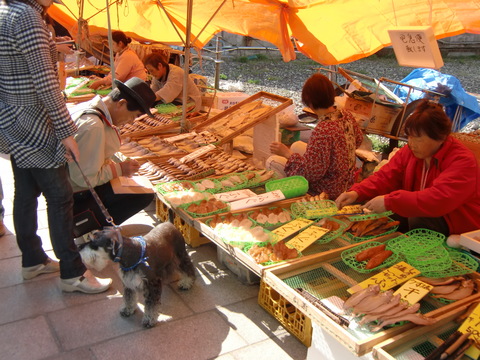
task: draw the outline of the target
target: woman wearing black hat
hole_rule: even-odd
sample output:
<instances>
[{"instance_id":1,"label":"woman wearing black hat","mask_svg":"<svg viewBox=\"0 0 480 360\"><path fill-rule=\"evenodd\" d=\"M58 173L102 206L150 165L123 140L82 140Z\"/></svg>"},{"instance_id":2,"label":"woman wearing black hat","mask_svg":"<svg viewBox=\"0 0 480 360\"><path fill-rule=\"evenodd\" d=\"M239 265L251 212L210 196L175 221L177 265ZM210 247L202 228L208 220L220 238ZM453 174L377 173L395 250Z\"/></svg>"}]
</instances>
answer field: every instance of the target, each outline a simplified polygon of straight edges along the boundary
<instances>
[{"instance_id":1,"label":"woman wearing black hat","mask_svg":"<svg viewBox=\"0 0 480 360\"><path fill-rule=\"evenodd\" d=\"M139 116L146 113L151 117L150 108L155 103L155 95L147 83L138 78L133 78L124 83L115 80L117 87L104 98L98 96L88 102L80 104L73 108L71 112L74 121L78 128L75 139L82 154L79 164L91 184L108 210L114 221L118 225L146 207L153 199L153 194L115 194L110 183L112 179L122 176L131 176L138 170L139 164L134 160L127 160L119 163L112 160L113 156L119 149L121 144L120 135L117 127L130 122ZM77 165L73 163L69 165L70 179L74 192L74 214L79 214L88 209L92 210L99 224L98 228L109 225L91 194Z\"/></svg>"}]
</instances>

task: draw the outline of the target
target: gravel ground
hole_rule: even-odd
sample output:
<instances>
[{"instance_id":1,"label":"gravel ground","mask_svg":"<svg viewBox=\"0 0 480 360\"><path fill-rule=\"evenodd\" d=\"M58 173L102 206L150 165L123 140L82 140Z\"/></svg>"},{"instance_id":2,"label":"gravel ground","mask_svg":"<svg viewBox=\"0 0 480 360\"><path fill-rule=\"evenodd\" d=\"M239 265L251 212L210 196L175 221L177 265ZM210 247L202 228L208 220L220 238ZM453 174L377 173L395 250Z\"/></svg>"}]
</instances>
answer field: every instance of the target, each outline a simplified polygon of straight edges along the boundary
<instances>
[{"instance_id":1,"label":"gravel ground","mask_svg":"<svg viewBox=\"0 0 480 360\"><path fill-rule=\"evenodd\" d=\"M267 55L252 55L248 56L234 55L224 57L220 67L220 89L224 91L242 91L252 95L260 91L264 91L293 99L297 112L301 111L302 106L300 97L302 85L307 78L318 69L321 65L301 55L296 60L286 63L276 54L271 53ZM346 69L378 79L382 77L399 82L411 72L414 68L398 66L394 55L382 56L374 56L339 66ZM444 66L439 70L443 73L454 76L459 80L465 91L472 93L480 93L480 57L444 57ZM204 60L201 67L198 65L193 68L194 71L207 77L210 85L213 86L215 70L213 62ZM469 124L470 128L480 128L480 121ZM385 83L388 87L393 88L391 84ZM339 76L338 81L342 81L343 77Z\"/></svg>"}]
</instances>

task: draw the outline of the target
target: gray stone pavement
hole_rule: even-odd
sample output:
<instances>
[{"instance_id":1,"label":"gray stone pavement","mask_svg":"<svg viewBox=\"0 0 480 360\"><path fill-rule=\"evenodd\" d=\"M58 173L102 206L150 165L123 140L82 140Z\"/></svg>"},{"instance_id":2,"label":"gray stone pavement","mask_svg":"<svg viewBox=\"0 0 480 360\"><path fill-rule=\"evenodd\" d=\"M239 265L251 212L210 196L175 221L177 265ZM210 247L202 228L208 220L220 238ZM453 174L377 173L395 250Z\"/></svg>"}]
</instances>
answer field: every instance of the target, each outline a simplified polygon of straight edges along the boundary
<instances>
[{"instance_id":1,"label":"gray stone pavement","mask_svg":"<svg viewBox=\"0 0 480 360\"><path fill-rule=\"evenodd\" d=\"M16 243L13 225L12 212L14 186L9 158L3 154L0 158L0 173L5 197L3 204L6 210L5 221L8 231L6 235L0 238L0 358L8 360L67 359L71 360L142 359L217 359L226 360L257 359L306 359L308 349L284 328L257 303L259 285L245 285L218 261L216 246L212 243L188 249L197 271L197 280L191 291L181 292L171 286L165 286L159 322L155 328L146 330L141 327L141 310L130 318L120 318L119 311L122 301L122 287L121 282L113 266L96 275L113 277L113 285L107 293L93 295L62 293L58 286L59 279L58 274L46 274L25 282L21 276L21 255ZM55 258L50 243L47 222L45 201L40 197L38 214L39 232L49 256ZM156 225L155 208L154 204L125 223Z\"/></svg>"}]
</instances>

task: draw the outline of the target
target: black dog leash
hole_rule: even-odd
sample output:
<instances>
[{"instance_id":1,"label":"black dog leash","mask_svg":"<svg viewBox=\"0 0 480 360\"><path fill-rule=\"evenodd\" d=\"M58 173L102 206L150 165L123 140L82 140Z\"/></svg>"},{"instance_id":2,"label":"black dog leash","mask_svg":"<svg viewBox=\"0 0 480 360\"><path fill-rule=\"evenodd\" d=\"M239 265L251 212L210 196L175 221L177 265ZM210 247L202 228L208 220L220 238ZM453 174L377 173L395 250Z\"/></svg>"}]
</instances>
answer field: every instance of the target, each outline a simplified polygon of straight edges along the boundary
<instances>
[{"instance_id":1,"label":"black dog leash","mask_svg":"<svg viewBox=\"0 0 480 360\"><path fill-rule=\"evenodd\" d=\"M82 170L74 154L71 152L72 157L78 168L94 199L100 208L107 222L112 225L113 229L116 231L117 239L118 244L119 242L118 251L118 255L115 254L115 249L113 249L113 254L116 255L116 258L120 259L123 251L123 238L121 234L119 226L115 225L114 221L112 217L109 213L88 179Z\"/></svg>"}]
</instances>

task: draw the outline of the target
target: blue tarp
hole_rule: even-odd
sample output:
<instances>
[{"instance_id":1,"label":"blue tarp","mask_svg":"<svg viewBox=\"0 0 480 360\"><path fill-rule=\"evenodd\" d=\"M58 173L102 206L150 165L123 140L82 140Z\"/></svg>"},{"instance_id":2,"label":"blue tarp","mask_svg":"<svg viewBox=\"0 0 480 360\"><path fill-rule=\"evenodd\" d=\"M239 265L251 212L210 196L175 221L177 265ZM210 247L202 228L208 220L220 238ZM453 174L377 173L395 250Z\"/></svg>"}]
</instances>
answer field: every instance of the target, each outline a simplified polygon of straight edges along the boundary
<instances>
[{"instance_id":1,"label":"blue tarp","mask_svg":"<svg viewBox=\"0 0 480 360\"><path fill-rule=\"evenodd\" d=\"M480 117L480 107L476 98L465 92L458 79L451 75L443 74L436 70L423 68L419 68L414 70L400 82L427 90L436 91L447 96L441 97L439 101L445 108L447 115L453 120L459 105L463 107L460 117L459 124L460 129L476 118ZM394 90L395 94L405 101L408 94L409 88L405 86L397 85ZM409 98L409 102L426 97L426 93L418 90L412 90Z\"/></svg>"}]
</instances>

